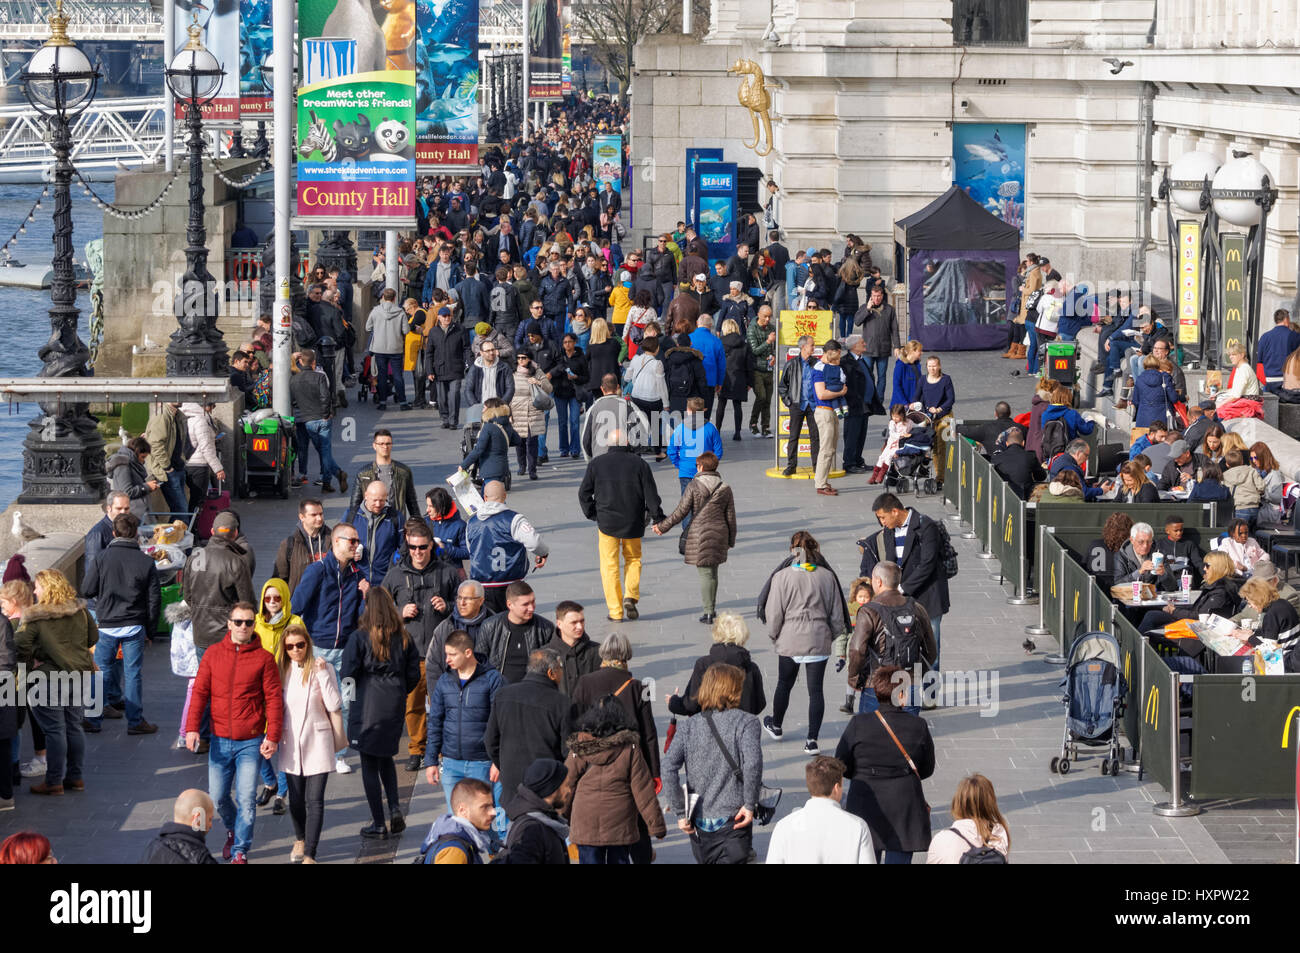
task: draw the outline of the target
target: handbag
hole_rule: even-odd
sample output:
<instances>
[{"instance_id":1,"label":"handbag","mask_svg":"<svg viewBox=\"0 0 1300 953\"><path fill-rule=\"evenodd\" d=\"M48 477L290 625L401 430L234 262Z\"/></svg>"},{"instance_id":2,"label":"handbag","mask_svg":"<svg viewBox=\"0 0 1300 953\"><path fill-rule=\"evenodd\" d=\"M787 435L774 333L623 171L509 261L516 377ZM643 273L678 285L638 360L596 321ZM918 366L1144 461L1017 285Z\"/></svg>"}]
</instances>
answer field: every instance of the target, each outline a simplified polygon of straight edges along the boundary
<instances>
[{"instance_id":1,"label":"handbag","mask_svg":"<svg viewBox=\"0 0 1300 953\"><path fill-rule=\"evenodd\" d=\"M553 397L542 389L536 382L530 380L531 403L534 409L545 412L551 410L555 406Z\"/></svg>"},{"instance_id":2,"label":"handbag","mask_svg":"<svg viewBox=\"0 0 1300 953\"><path fill-rule=\"evenodd\" d=\"M626 397L630 397L636 381L640 374L644 369L648 360L641 365L633 376L631 380L624 382L622 386L622 394Z\"/></svg>"},{"instance_id":3,"label":"handbag","mask_svg":"<svg viewBox=\"0 0 1300 953\"><path fill-rule=\"evenodd\" d=\"M902 754L910 768L916 776L919 782L922 780L919 774L919 771L910 756L884 718L878 709L875 713L880 722ZM928 802L925 804L927 813L932 811Z\"/></svg>"},{"instance_id":4,"label":"handbag","mask_svg":"<svg viewBox=\"0 0 1300 953\"><path fill-rule=\"evenodd\" d=\"M350 745L344 725L341 711L329 711L329 717L334 739L334 747L336 751L340 751L349 748Z\"/></svg>"},{"instance_id":5,"label":"handbag","mask_svg":"<svg viewBox=\"0 0 1300 953\"><path fill-rule=\"evenodd\" d=\"M754 821L760 826L765 826L773 820L784 789L767 787L760 782L760 789L754 813ZM736 783L743 785L743 773L727 748L712 718L713 712L707 711L702 713L718 747L727 763ZM699 797L688 789L687 817L691 817L690 810L694 808L689 797Z\"/></svg>"}]
</instances>

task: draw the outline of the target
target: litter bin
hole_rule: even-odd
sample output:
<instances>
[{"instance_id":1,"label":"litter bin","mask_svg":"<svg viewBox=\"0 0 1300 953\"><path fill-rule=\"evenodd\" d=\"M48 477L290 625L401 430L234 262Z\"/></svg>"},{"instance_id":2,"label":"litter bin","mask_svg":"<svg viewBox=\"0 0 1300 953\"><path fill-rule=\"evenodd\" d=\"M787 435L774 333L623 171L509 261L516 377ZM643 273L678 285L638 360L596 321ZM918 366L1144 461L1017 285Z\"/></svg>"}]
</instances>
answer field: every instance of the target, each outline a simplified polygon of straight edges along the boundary
<instances>
[{"instance_id":1,"label":"litter bin","mask_svg":"<svg viewBox=\"0 0 1300 953\"><path fill-rule=\"evenodd\" d=\"M1073 388L1076 382L1077 345L1073 342L1064 342L1054 341L1047 344L1047 377Z\"/></svg>"}]
</instances>

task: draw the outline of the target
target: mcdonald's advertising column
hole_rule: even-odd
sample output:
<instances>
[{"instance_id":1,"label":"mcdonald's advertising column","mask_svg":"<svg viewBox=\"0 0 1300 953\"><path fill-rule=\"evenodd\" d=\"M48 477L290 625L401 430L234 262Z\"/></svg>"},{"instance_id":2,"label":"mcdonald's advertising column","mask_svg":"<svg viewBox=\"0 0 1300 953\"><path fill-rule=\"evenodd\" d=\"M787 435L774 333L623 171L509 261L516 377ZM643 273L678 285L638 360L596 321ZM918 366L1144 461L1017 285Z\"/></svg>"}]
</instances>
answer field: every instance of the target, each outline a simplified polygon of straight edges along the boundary
<instances>
[{"instance_id":1,"label":"mcdonald's advertising column","mask_svg":"<svg viewBox=\"0 0 1300 953\"><path fill-rule=\"evenodd\" d=\"M811 336L814 342L829 340L832 336L832 312L827 310L793 311L781 310L777 323L776 373L776 383L790 360L799 360L798 339L805 335ZM813 479L816 461L811 456L810 427L815 426L810 417L800 431L796 461L798 468L793 476L785 477L783 471L786 465L790 431L790 409L778 396L777 425L774 431L775 451L775 465L766 471L768 477L792 479ZM835 469L828 475L833 479L846 475L842 469ZM820 359L822 347L814 344L814 358Z\"/></svg>"}]
</instances>

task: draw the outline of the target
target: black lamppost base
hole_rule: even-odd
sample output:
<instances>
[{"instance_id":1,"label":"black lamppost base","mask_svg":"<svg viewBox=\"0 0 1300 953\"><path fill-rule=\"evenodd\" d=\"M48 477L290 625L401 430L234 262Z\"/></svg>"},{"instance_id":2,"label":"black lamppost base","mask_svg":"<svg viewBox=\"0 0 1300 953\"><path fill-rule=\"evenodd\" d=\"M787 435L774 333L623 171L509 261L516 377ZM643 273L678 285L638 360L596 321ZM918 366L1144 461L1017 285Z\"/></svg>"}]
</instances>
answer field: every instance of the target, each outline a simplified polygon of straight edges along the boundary
<instances>
[{"instance_id":1,"label":"black lamppost base","mask_svg":"<svg viewBox=\"0 0 1300 953\"><path fill-rule=\"evenodd\" d=\"M223 378L229 375L229 356L227 347L222 343L203 342L195 344L184 343L173 340L168 345L166 355L166 377L208 377Z\"/></svg>"},{"instance_id":2,"label":"black lamppost base","mask_svg":"<svg viewBox=\"0 0 1300 953\"><path fill-rule=\"evenodd\" d=\"M61 436L49 437L49 418L39 417L30 424L32 430L24 441L22 483L22 491L15 502L21 505L48 503L68 504L82 503L93 504L102 502L108 491L108 482L105 472L105 440L97 431L81 432L70 430Z\"/></svg>"}]
</instances>

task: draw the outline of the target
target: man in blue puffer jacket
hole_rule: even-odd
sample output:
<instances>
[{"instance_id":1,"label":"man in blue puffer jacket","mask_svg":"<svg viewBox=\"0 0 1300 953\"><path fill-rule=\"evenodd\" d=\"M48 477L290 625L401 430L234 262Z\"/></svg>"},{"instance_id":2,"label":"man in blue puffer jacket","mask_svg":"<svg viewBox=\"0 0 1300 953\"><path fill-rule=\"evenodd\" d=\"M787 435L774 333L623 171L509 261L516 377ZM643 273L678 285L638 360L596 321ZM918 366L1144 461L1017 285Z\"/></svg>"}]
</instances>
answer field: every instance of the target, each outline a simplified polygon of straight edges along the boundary
<instances>
[{"instance_id":1,"label":"man in blue puffer jacket","mask_svg":"<svg viewBox=\"0 0 1300 953\"><path fill-rule=\"evenodd\" d=\"M461 630L448 636L445 646L445 659L448 671L443 672L436 666L427 667L429 710L425 754L426 777L431 785L441 782L450 812L452 790L462 778L471 777L489 782L492 764L483 739L496 695L505 683L499 672L473 651L474 640ZM494 800L500 805L500 783L494 784Z\"/></svg>"},{"instance_id":2,"label":"man in blue puffer jacket","mask_svg":"<svg viewBox=\"0 0 1300 953\"><path fill-rule=\"evenodd\" d=\"M356 559L369 585L379 585L395 561L400 545L400 535L404 521L402 515L388 504L388 488L378 479L373 481L366 487L363 506L358 510L355 519L355 526L362 551Z\"/></svg>"}]
</instances>

